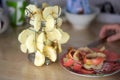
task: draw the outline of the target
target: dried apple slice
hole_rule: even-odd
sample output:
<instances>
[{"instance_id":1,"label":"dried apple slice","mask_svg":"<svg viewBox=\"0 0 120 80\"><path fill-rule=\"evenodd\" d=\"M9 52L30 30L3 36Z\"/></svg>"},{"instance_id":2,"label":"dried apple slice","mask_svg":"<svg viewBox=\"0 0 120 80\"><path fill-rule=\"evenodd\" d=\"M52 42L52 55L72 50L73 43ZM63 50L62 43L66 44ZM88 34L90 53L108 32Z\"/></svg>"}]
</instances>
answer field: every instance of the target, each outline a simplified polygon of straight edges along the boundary
<instances>
[{"instance_id":1,"label":"dried apple slice","mask_svg":"<svg viewBox=\"0 0 120 80\"><path fill-rule=\"evenodd\" d=\"M25 10L25 16L31 17L33 15L37 13L40 13L40 9L37 8L37 6L31 4L27 6Z\"/></svg>"},{"instance_id":2,"label":"dried apple slice","mask_svg":"<svg viewBox=\"0 0 120 80\"><path fill-rule=\"evenodd\" d=\"M83 64L83 67L88 70L89 70L94 67L92 66L94 65L84 64Z\"/></svg>"},{"instance_id":3,"label":"dried apple slice","mask_svg":"<svg viewBox=\"0 0 120 80\"><path fill-rule=\"evenodd\" d=\"M60 53L62 52L62 48L60 43L58 41L57 46L57 52Z\"/></svg>"},{"instance_id":4,"label":"dried apple slice","mask_svg":"<svg viewBox=\"0 0 120 80\"><path fill-rule=\"evenodd\" d=\"M47 32L47 38L51 41L57 41L61 40L62 36L62 35L58 29L54 28L51 32Z\"/></svg>"},{"instance_id":5,"label":"dried apple slice","mask_svg":"<svg viewBox=\"0 0 120 80\"><path fill-rule=\"evenodd\" d=\"M34 63L36 66L42 66L45 62L45 56L39 51L38 50L35 54L35 58Z\"/></svg>"},{"instance_id":6,"label":"dried apple slice","mask_svg":"<svg viewBox=\"0 0 120 80\"><path fill-rule=\"evenodd\" d=\"M61 18L57 18L56 23L57 27L60 27L62 24L62 19Z\"/></svg>"},{"instance_id":7,"label":"dried apple slice","mask_svg":"<svg viewBox=\"0 0 120 80\"><path fill-rule=\"evenodd\" d=\"M79 49L78 51L77 49L73 55L73 59L77 61L79 61Z\"/></svg>"},{"instance_id":8,"label":"dried apple slice","mask_svg":"<svg viewBox=\"0 0 120 80\"><path fill-rule=\"evenodd\" d=\"M46 32L50 31L54 29L55 21L53 17L52 16L48 16L46 20L45 27L46 25L45 30Z\"/></svg>"},{"instance_id":9,"label":"dried apple slice","mask_svg":"<svg viewBox=\"0 0 120 80\"><path fill-rule=\"evenodd\" d=\"M57 53L61 53L62 51L61 44L57 41L53 41L52 47L56 50Z\"/></svg>"},{"instance_id":10,"label":"dried apple slice","mask_svg":"<svg viewBox=\"0 0 120 80\"><path fill-rule=\"evenodd\" d=\"M62 31L64 30L60 29L59 28L60 33L61 31L62 37L59 41L59 43L63 44L67 42L68 42L68 41L70 37L68 33Z\"/></svg>"},{"instance_id":11,"label":"dried apple slice","mask_svg":"<svg viewBox=\"0 0 120 80\"><path fill-rule=\"evenodd\" d=\"M28 53L32 53L36 51L36 47L35 42L36 38L35 40L36 36L34 34L30 34L32 35L29 35L27 39L25 44L28 50Z\"/></svg>"},{"instance_id":12,"label":"dried apple slice","mask_svg":"<svg viewBox=\"0 0 120 80\"><path fill-rule=\"evenodd\" d=\"M52 46L53 44L53 42L47 39L46 39L44 43L46 44L44 45Z\"/></svg>"},{"instance_id":13,"label":"dried apple slice","mask_svg":"<svg viewBox=\"0 0 120 80\"><path fill-rule=\"evenodd\" d=\"M61 12L61 8L58 6L53 6L52 10L53 9L52 11L54 12L52 14L54 18L58 18L60 16Z\"/></svg>"},{"instance_id":14,"label":"dried apple slice","mask_svg":"<svg viewBox=\"0 0 120 80\"><path fill-rule=\"evenodd\" d=\"M67 59L66 57L66 61L64 58L64 63L62 64L66 67L71 67L69 66L73 65L74 62L73 59Z\"/></svg>"},{"instance_id":15,"label":"dried apple slice","mask_svg":"<svg viewBox=\"0 0 120 80\"><path fill-rule=\"evenodd\" d=\"M52 47L50 46L45 46L44 49L45 56L49 58L51 61L55 62L57 58L56 50Z\"/></svg>"},{"instance_id":16,"label":"dried apple slice","mask_svg":"<svg viewBox=\"0 0 120 80\"><path fill-rule=\"evenodd\" d=\"M35 15L31 17L30 22L30 24L34 26L35 31L39 31L39 30L41 27L41 19L42 21L41 16L40 14L35 14Z\"/></svg>"},{"instance_id":17,"label":"dried apple slice","mask_svg":"<svg viewBox=\"0 0 120 80\"><path fill-rule=\"evenodd\" d=\"M31 30L34 28L28 28L30 29L26 29L21 32L18 37L18 40L19 42L24 44L25 43L27 38L28 38L29 35L34 33L34 30Z\"/></svg>"},{"instance_id":18,"label":"dried apple slice","mask_svg":"<svg viewBox=\"0 0 120 80\"><path fill-rule=\"evenodd\" d=\"M46 18L50 15L54 17L54 18L58 18L60 16L61 12L61 8L57 6L52 6L54 7L46 7L43 12L43 17L46 21Z\"/></svg>"},{"instance_id":19,"label":"dried apple slice","mask_svg":"<svg viewBox=\"0 0 120 80\"><path fill-rule=\"evenodd\" d=\"M27 48L25 44L21 44L20 47L20 48L23 53L27 53Z\"/></svg>"},{"instance_id":20,"label":"dried apple slice","mask_svg":"<svg viewBox=\"0 0 120 80\"><path fill-rule=\"evenodd\" d=\"M43 32L39 34L37 40L37 48L42 52L43 52L44 44L44 38L45 36Z\"/></svg>"},{"instance_id":21,"label":"dried apple slice","mask_svg":"<svg viewBox=\"0 0 120 80\"><path fill-rule=\"evenodd\" d=\"M43 13L43 17L46 21L46 19L50 14L51 16L52 11L52 7L48 7L44 8L43 12L42 15Z\"/></svg>"}]
</instances>

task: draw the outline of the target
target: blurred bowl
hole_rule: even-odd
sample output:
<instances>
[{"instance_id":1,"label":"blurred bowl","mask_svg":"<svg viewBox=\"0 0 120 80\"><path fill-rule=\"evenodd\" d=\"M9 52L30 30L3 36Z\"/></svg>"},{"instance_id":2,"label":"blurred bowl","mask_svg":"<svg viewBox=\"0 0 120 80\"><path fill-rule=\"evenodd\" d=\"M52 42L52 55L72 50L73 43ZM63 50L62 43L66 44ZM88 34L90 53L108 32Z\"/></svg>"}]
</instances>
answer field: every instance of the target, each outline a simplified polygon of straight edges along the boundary
<instances>
[{"instance_id":1,"label":"blurred bowl","mask_svg":"<svg viewBox=\"0 0 120 80\"><path fill-rule=\"evenodd\" d=\"M97 17L97 21L104 23L114 24L117 23L119 24L120 22L120 15L118 14L114 14L104 13L100 13Z\"/></svg>"},{"instance_id":2,"label":"blurred bowl","mask_svg":"<svg viewBox=\"0 0 120 80\"><path fill-rule=\"evenodd\" d=\"M95 18L100 11L99 8L95 7L91 7L91 13L89 14L74 14L70 13L67 11L65 11L65 14L68 21L72 24L74 29L78 30L87 28L89 25Z\"/></svg>"}]
</instances>

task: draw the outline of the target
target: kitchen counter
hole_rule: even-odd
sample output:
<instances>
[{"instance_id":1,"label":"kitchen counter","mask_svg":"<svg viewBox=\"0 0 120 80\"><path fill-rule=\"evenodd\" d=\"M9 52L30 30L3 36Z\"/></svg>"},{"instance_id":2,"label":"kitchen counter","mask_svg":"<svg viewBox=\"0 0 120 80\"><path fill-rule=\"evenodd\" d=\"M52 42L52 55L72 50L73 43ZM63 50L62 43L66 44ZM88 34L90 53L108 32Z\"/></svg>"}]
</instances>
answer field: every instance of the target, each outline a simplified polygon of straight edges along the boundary
<instances>
[{"instance_id":1,"label":"kitchen counter","mask_svg":"<svg viewBox=\"0 0 120 80\"><path fill-rule=\"evenodd\" d=\"M10 30L9 30L5 33L4 34L0 34L0 80L120 80L120 72L114 75L106 77L97 78L93 78L83 77L78 75L72 74L69 72L65 70L60 66L59 61L58 61L47 66L48 65L45 65L41 67L37 67L32 64L27 58L27 54L21 52L19 47L20 45L20 44L17 39L18 35L24 27L18 27L16 31ZM87 29L81 30L74 30L70 24L68 23L63 23L62 27L64 31L68 32L70 35L71 36L69 42L63 45L62 44L63 52L59 55L61 55L66 52L69 47L80 47L85 46L97 38L97 36L101 27L99 26L102 24L94 23ZM114 42L116 43L111 43L107 46L108 48L117 52L120 53L120 46L119 42Z\"/></svg>"}]
</instances>

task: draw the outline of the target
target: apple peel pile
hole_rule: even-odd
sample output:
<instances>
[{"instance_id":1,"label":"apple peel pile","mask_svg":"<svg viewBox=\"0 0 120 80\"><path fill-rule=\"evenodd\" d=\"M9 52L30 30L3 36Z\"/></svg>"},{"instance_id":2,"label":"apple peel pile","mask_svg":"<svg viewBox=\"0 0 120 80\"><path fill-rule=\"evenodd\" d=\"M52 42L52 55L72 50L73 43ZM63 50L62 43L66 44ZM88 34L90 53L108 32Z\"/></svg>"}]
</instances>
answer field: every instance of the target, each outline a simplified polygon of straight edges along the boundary
<instances>
[{"instance_id":1,"label":"apple peel pile","mask_svg":"<svg viewBox=\"0 0 120 80\"><path fill-rule=\"evenodd\" d=\"M95 48L91 49L87 47L84 47L76 49L72 48L69 48L66 54L64 54L61 58L61 64L67 69L76 73L81 74L109 74L115 71L120 70L120 62L117 62L118 59L120 59L120 55L119 55L116 53L109 51L106 49L104 48L106 47L99 48L101 49Z\"/></svg>"},{"instance_id":2,"label":"apple peel pile","mask_svg":"<svg viewBox=\"0 0 120 80\"><path fill-rule=\"evenodd\" d=\"M62 19L60 17L61 13L61 9L60 7L56 5L57 6L50 6L46 4L44 4L43 3L42 8L38 8L38 7L32 4L30 4L26 7L25 14L25 15L28 19L29 17L29 22L30 26L26 29L25 29L19 34L18 39L18 40L21 44L20 43L20 48L23 53L29 53L27 54L35 53L34 65L37 66L41 66L45 63L45 59L46 57L50 59L53 62L55 62L57 58L57 53L61 53L62 51L61 44L67 43L70 37L68 33L64 32L61 28L62 23Z\"/></svg>"}]
</instances>

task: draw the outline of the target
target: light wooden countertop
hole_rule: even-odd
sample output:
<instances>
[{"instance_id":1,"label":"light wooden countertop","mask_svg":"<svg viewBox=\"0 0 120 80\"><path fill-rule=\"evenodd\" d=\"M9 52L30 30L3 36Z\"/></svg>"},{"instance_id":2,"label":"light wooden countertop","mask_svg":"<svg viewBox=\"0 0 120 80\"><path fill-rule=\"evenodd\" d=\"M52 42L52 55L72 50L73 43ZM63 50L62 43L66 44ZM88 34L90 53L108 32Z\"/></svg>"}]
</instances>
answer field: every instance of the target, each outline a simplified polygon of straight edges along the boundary
<instances>
[{"instance_id":1,"label":"light wooden countertop","mask_svg":"<svg viewBox=\"0 0 120 80\"><path fill-rule=\"evenodd\" d=\"M118 73L114 75L108 77L98 78L92 78L84 77L76 75L74 75L65 70L60 66L59 61L58 61L47 66L45 65L41 67L37 67L32 64L27 58L27 54L22 53L19 48L19 43L17 39L18 34L18 32L19 34L21 29L17 28L19 29L15 32L13 31L9 31L3 34L0 34L0 80L120 80L120 73ZM100 26L97 25L99 24L90 25L93 26L87 29L81 30L74 30L71 25L67 23L63 23L62 27L64 31L68 32L69 33L71 37L67 44L62 45L63 50L63 54L69 47L81 47L86 45L92 41L96 39L97 35L99 32ZM120 45L113 46L112 48L113 50L113 47L119 52L120 52ZM117 46L117 48L115 47Z\"/></svg>"}]
</instances>

